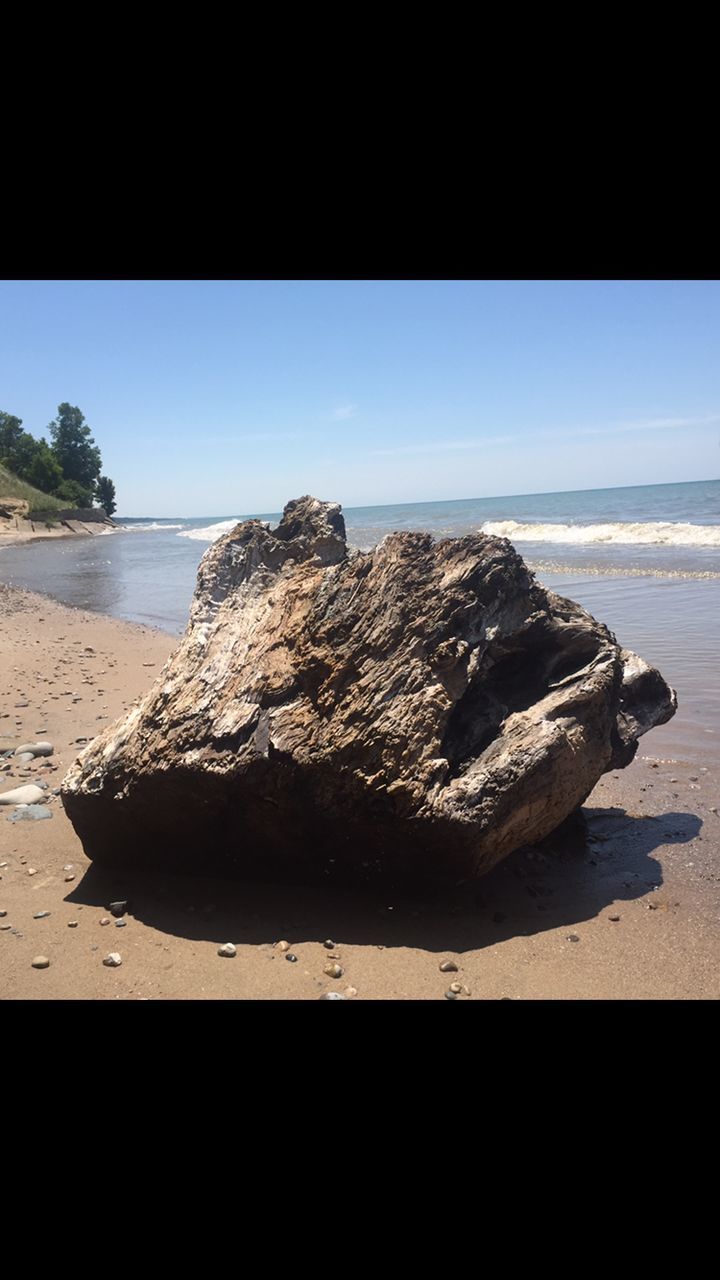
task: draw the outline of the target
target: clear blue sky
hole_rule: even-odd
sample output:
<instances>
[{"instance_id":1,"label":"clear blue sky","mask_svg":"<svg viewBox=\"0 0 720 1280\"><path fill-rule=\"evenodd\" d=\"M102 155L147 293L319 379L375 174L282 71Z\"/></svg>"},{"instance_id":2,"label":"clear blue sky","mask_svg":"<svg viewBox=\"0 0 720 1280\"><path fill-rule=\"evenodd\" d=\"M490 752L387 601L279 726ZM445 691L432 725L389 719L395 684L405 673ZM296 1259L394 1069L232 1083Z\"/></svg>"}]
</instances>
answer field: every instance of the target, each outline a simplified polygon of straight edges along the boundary
<instances>
[{"instance_id":1,"label":"clear blue sky","mask_svg":"<svg viewBox=\"0 0 720 1280\"><path fill-rule=\"evenodd\" d=\"M102 451L103 469L115 481L120 515L231 515L280 509L288 499L306 492L354 506L717 478L720 473L720 282L0 282L0 408L21 417L26 430L41 436L63 400L80 406Z\"/></svg>"}]
</instances>

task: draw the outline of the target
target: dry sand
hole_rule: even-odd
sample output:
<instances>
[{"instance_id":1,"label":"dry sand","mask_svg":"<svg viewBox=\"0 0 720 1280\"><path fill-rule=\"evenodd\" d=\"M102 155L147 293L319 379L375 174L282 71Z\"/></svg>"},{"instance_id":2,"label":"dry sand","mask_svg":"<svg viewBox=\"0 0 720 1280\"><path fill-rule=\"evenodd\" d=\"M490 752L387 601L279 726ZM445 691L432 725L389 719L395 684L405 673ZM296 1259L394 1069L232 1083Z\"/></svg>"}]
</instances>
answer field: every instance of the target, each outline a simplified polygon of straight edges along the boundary
<instances>
[{"instance_id":1,"label":"dry sand","mask_svg":"<svg viewBox=\"0 0 720 1280\"><path fill-rule=\"evenodd\" d=\"M720 792L716 774L702 765L642 759L642 753L629 769L603 778L584 807L587 829L551 839L539 850L520 850L484 879L437 896L231 883L203 877L203 848L197 850L197 877L102 871L88 861L57 797L50 798L51 819L11 822L12 808L0 808L0 999L316 999L331 990L354 1000L440 999L458 981L460 1002L488 999L716 999L720 994ZM0 793L39 777L55 789L86 738L92 737L147 690L177 641L169 635L63 606L42 597L0 586L0 750L42 738L53 742L55 754L24 766L0 759ZM107 907L116 898L130 901L120 928ZM106 968L102 959L111 952L121 953L121 967ZM234 959L216 954L226 941L238 948ZM322 973L328 963L342 967L338 980ZM45 970L31 967L39 954L51 961ZM653 733L653 751L662 750L662 729ZM455 961L458 972L440 972L444 960ZM294 964L276 944L288 940Z\"/></svg>"}]
</instances>

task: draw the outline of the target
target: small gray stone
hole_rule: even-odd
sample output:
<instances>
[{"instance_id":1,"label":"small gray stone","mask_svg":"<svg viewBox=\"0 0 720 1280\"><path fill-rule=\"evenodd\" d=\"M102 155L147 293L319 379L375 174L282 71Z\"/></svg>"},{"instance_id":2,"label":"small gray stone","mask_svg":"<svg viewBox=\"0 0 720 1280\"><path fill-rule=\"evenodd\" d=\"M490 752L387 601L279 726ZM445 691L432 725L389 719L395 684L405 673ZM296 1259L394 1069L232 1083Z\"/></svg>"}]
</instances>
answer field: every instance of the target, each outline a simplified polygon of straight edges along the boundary
<instances>
[{"instance_id":1,"label":"small gray stone","mask_svg":"<svg viewBox=\"0 0 720 1280\"><path fill-rule=\"evenodd\" d=\"M335 948L336 944L332 940L328 939L323 942L324 949L332 950Z\"/></svg>"},{"instance_id":2,"label":"small gray stone","mask_svg":"<svg viewBox=\"0 0 720 1280\"><path fill-rule=\"evenodd\" d=\"M65 883L69 883L74 881L76 877L73 873L65 875L64 880Z\"/></svg>"},{"instance_id":3,"label":"small gray stone","mask_svg":"<svg viewBox=\"0 0 720 1280\"><path fill-rule=\"evenodd\" d=\"M49 917L51 913L47 910L44 910L33 914L33 919L37 920Z\"/></svg>"},{"instance_id":4,"label":"small gray stone","mask_svg":"<svg viewBox=\"0 0 720 1280\"><path fill-rule=\"evenodd\" d=\"M319 999L324 1000L343 1000L347 999L347 996L339 992L326 992L319 997Z\"/></svg>"},{"instance_id":5,"label":"small gray stone","mask_svg":"<svg viewBox=\"0 0 720 1280\"><path fill-rule=\"evenodd\" d=\"M68 927L73 928L79 927L78 926L79 922L77 921L72 921L68 922Z\"/></svg>"},{"instance_id":6,"label":"small gray stone","mask_svg":"<svg viewBox=\"0 0 720 1280\"><path fill-rule=\"evenodd\" d=\"M45 956L39 955L32 960L32 967L39 969L45 969L49 967L50 963L49 959Z\"/></svg>"},{"instance_id":7,"label":"small gray stone","mask_svg":"<svg viewBox=\"0 0 720 1280\"><path fill-rule=\"evenodd\" d=\"M285 959L289 962L293 963L297 962L298 957L291 952L285 954Z\"/></svg>"},{"instance_id":8,"label":"small gray stone","mask_svg":"<svg viewBox=\"0 0 720 1280\"><path fill-rule=\"evenodd\" d=\"M115 927L121 928L127 926L127 921L123 919L121 920L115 920Z\"/></svg>"},{"instance_id":9,"label":"small gray stone","mask_svg":"<svg viewBox=\"0 0 720 1280\"><path fill-rule=\"evenodd\" d=\"M577 934L571 934L567 936L567 940L574 943L581 941Z\"/></svg>"},{"instance_id":10,"label":"small gray stone","mask_svg":"<svg viewBox=\"0 0 720 1280\"><path fill-rule=\"evenodd\" d=\"M454 1000L458 998L456 993L452 989L448 989L445 994L445 998L450 1000Z\"/></svg>"},{"instance_id":11,"label":"small gray stone","mask_svg":"<svg viewBox=\"0 0 720 1280\"><path fill-rule=\"evenodd\" d=\"M7 911L3 909L0 909L0 918L3 918L7 916Z\"/></svg>"},{"instance_id":12,"label":"small gray stone","mask_svg":"<svg viewBox=\"0 0 720 1280\"><path fill-rule=\"evenodd\" d=\"M103 965L107 967L117 967L121 965L122 961L121 957L119 953L110 953L103 959Z\"/></svg>"},{"instance_id":13,"label":"small gray stone","mask_svg":"<svg viewBox=\"0 0 720 1280\"><path fill-rule=\"evenodd\" d=\"M621 918L620 915L616 914L608 917L611 922L619 922Z\"/></svg>"},{"instance_id":14,"label":"small gray stone","mask_svg":"<svg viewBox=\"0 0 720 1280\"><path fill-rule=\"evenodd\" d=\"M237 953L236 948L233 944L228 942L222 945L218 950L217 955L230 958L235 957Z\"/></svg>"},{"instance_id":15,"label":"small gray stone","mask_svg":"<svg viewBox=\"0 0 720 1280\"><path fill-rule=\"evenodd\" d=\"M4 924L0 925L0 931L12 930L12 925L8 923L9 924Z\"/></svg>"},{"instance_id":16,"label":"small gray stone","mask_svg":"<svg viewBox=\"0 0 720 1280\"><path fill-rule=\"evenodd\" d=\"M12 822L25 821L33 821L53 818L53 813L49 808L43 805L37 804L27 804L16 808L12 815L9 816L8 821Z\"/></svg>"},{"instance_id":17,"label":"small gray stone","mask_svg":"<svg viewBox=\"0 0 720 1280\"><path fill-rule=\"evenodd\" d=\"M323 973L335 979L338 979L343 976L344 971L340 965L336 963L327 964L323 969Z\"/></svg>"},{"instance_id":18,"label":"small gray stone","mask_svg":"<svg viewBox=\"0 0 720 1280\"><path fill-rule=\"evenodd\" d=\"M446 973L451 972L458 972L458 965L452 960L447 960L440 963L439 968L440 972Z\"/></svg>"},{"instance_id":19,"label":"small gray stone","mask_svg":"<svg viewBox=\"0 0 720 1280\"><path fill-rule=\"evenodd\" d=\"M114 917L121 917L128 911L128 900L119 900L110 903L108 908Z\"/></svg>"}]
</instances>

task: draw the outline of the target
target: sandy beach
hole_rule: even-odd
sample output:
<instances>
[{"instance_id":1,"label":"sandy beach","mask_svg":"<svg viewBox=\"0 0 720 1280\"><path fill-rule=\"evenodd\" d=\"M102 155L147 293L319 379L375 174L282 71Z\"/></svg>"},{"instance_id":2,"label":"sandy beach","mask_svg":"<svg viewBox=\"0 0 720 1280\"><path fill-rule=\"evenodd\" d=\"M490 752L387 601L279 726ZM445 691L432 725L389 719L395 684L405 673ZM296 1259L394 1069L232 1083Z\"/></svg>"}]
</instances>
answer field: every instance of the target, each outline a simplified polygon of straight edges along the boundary
<instances>
[{"instance_id":1,"label":"sandy beach","mask_svg":"<svg viewBox=\"0 0 720 1280\"><path fill-rule=\"evenodd\" d=\"M0 586L0 751L40 738L53 743L54 755L23 764L0 757L0 793L35 779L47 782L51 819L11 822L14 809L0 805L0 999L316 999L333 990L351 1000L444 999L451 983L460 985L454 999L699 999L720 997L720 791L715 766L659 759L663 730L652 733L653 759L644 758L645 742L629 769L603 777L583 808L587 826L548 840L541 848L518 851L482 880L433 896L236 883L204 877L202 848L198 848L196 876L100 870L87 859L57 796L51 795L87 739L92 738L145 692L178 642L172 635L64 606L44 597ZM128 911L118 922L107 908L115 900L128 900ZM122 965L108 969L102 961L110 952L120 953ZM237 948L234 958L220 957L217 949L229 941ZM322 972L329 963L343 970L337 979ZM50 960L47 968L32 968L38 955ZM444 961L453 961L458 970L441 972Z\"/></svg>"}]
</instances>

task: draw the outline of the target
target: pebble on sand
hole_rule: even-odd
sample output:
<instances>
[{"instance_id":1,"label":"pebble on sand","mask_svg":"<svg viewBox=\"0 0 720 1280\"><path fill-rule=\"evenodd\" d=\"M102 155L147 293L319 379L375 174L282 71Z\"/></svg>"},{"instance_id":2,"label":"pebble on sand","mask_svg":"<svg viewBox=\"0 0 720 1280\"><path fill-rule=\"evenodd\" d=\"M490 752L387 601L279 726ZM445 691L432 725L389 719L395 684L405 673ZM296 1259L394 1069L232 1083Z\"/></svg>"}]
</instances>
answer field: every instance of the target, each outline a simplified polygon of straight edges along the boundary
<instances>
[{"instance_id":1,"label":"pebble on sand","mask_svg":"<svg viewBox=\"0 0 720 1280\"><path fill-rule=\"evenodd\" d=\"M127 912L129 904L127 900L119 900L110 903L108 908L113 916L119 918L123 916Z\"/></svg>"},{"instance_id":2,"label":"pebble on sand","mask_svg":"<svg viewBox=\"0 0 720 1280\"><path fill-rule=\"evenodd\" d=\"M13 789L4 793L0 794L0 804L5 805L28 805L35 804L44 798L44 792L40 787L34 784L27 784Z\"/></svg>"},{"instance_id":3,"label":"pebble on sand","mask_svg":"<svg viewBox=\"0 0 720 1280\"><path fill-rule=\"evenodd\" d=\"M285 953L289 952L290 948L290 943L286 940L282 940L277 943L277 947L281 952Z\"/></svg>"},{"instance_id":4,"label":"pebble on sand","mask_svg":"<svg viewBox=\"0 0 720 1280\"><path fill-rule=\"evenodd\" d=\"M123 963L119 953L109 953L103 960L103 965L107 967L118 967Z\"/></svg>"},{"instance_id":5,"label":"pebble on sand","mask_svg":"<svg viewBox=\"0 0 720 1280\"><path fill-rule=\"evenodd\" d=\"M330 977L337 979L343 976L344 971L340 965L336 963L327 964L323 969L323 973Z\"/></svg>"},{"instance_id":6,"label":"pebble on sand","mask_svg":"<svg viewBox=\"0 0 720 1280\"><path fill-rule=\"evenodd\" d=\"M447 960L440 963L439 968L440 972L446 973L449 972L458 972L458 965L452 960Z\"/></svg>"},{"instance_id":7,"label":"pebble on sand","mask_svg":"<svg viewBox=\"0 0 720 1280\"><path fill-rule=\"evenodd\" d=\"M227 957L231 958L236 956L237 953L236 948L233 944L228 942L222 945L218 950L218 956Z\"/></svg>"},{"instance_id":8,"label":"pebble on sand","mask_svg":"<svg viewBox=\"0 0 720 1280\"><path fill-rule=\"evenodd\" d=\"M74 928L78 927L79 922L77 921L72 921L68 922L68 928Z\"/></svg>"},{"instance_id":9,"label":"pebble on sand","mask_svg":"<svg viewBox=\"0 0 720 1280\"><path fill-rule=\"evenodd\" d=\"M335 942L330 939L326 939L323 943L323 947L329 950L333 950L336 946Z\"/></svg>"},{"instance_id":10,"label":"pebble on sand","mask_svg":"<svg viewBox=\"0 0 720 1280\"><path fill-rule=\"evenodd\" d=\"M105 926L110 924L111 922L110 918L108 917L102 917L99 922L101 926Z\"/></svg>"},{"instance_id":11,"label":"pebble on sand","mask_svg":"<svg viewBox=\"0 0 720 1280\"><path fill-rule=\"evenodd\" d=\"M38 741L38 742L22 744L16 748L14 753L15 757L23 756L28 754L32 757L38 756L47 757L51 756L54 750L51 743L44 741Z\"/></svg>"},{"instance_id":12,"label":"pebble on sand","mask_svg":"<svg viewBox=\"0 0 720 1280\"><path fill-rule=\"evenodd\" d=\"M39 969L45 969L49 967L50 963L49 959L45 956L39 955L32 960L32 967Z\"/></svg>"},{"instance_id":13,"label":"pebble on sand","mask_svg":"<svg viewBox=\"0 0 720 1280\"><path fill-rule=\"evenodd\" d=\"M42 919L49 917L51 913L47 910L44 910L33 914L33 919L37 920Z\"/></svg>"},{"instance_id":14,"label":"pebble on sand","mask_svg":"<svg viewBox=\"0 0 720 1280\"><path fill-rule=\"evenodd\" d=\"M318 999L325 1000L344 1000L348 998L345 994L338 992L326 992L321 995Z\"/></svg>"}]
</instances>

